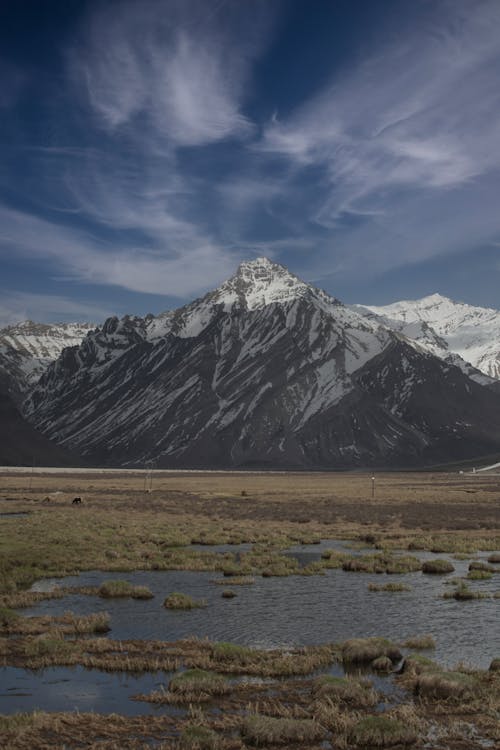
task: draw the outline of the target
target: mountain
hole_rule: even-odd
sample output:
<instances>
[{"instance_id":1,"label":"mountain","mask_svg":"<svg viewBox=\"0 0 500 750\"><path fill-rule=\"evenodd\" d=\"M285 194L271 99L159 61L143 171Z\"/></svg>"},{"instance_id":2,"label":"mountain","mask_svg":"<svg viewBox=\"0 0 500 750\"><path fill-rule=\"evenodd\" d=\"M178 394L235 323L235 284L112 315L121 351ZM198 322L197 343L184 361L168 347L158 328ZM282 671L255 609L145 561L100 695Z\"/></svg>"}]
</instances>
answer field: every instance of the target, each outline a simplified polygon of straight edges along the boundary
<instances>
[{"instance_id":1,"label":"mountain","mask_svg":"<svg viewBox=\"0 0 500 750\"><path fill-rule=\"evenodd\" d=\"M487 384L486 380L458 360L457 356L481 373L495 380L500 380L500 311L488 308L477 307L453 301L437 293L414 301L401 301L385 306L356 306L359 311L376 315L380 322L402 333L436 355L453 362L480 383Z\"/></svg>"},{"instance_id":2,"label":"mountain","mask_svg":"<svg viewBox=\"0 0 500 750\"><path fill-rule=\"evenodd\" d=\"M498 395L472 381L456 367L415 346L404 337L293 276L286 268L262 258L241 265L235 276L207 295L181 308L158 316L109 318L102 327L88 333L79 346L64 349L58 359L49 366L24 403L24 413L40 431L63 446L84 456L89 463L139 467L152 460L158 467L344 467L370 465L419 465L500 451L500 400Z\"/></svg>"},{"instance_id":3,"label":"mountain","mask_svg":"<svg viewBox=\"0 0 500 750\"><path fill-rule=\"evenodd\" d=\"M37 466L78 466L82 463L79 458L71 455L66 450L55 444L40 433L22 417L12 399L8 394L0 389L0 466L31 466L34 461Z\"/></svg>"},{"instance_id":4,"label":"mountain","mask_svg":"<svg viewBox=\"0 0 500 750\"><path fill-rule=\"evenodd\" d=\"M91 324L83 323L39 324L29 320L0 330L0 379L15 402L20 403L29 389L35 384L51 362L57 359L64 347L78 345L87 334L95 327Z\"/></svg>"}]
</instances>

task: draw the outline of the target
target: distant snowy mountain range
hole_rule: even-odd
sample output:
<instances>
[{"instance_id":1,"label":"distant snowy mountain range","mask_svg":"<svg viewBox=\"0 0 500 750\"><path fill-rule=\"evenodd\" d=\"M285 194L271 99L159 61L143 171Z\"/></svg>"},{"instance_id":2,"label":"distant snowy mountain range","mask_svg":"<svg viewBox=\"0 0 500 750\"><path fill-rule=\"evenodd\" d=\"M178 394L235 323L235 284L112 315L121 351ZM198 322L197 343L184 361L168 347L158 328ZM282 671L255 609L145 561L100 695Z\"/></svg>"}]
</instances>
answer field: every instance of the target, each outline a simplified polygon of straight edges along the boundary
<instances>
[{"instance_id":1,"label":"distant snowy mountain range","mask_svg":"<svg viewBox=\"0 0 500 750\"><path fill-rule=\"evenodd\" d=\"M499 376L500 313L451 302L437 295L415 302L404 302L382 308L347 306L294 276L284 267L262 258L242 264L235 275L215 290L181 308L155 316L110 318L101 326L40 326L29 322L0 331L0 371L5 389L21 403L24 417L46 437L91 464L141 466L150 461L165 467L342 467L376 465L420 465L500 452L500 397L491 375Z\"/></svg>"},{"instance_id":2,"label":"distant snowy mountain range","mask_svg":"<svg viewBox=\"0 0 500 750\"><path fill-rule=\"evenodd\" d=\"M373 314L383 324L402 333L408 338L416 342L438 356L458 364L458 360L452 355L457 355L482 373L494 379L500 379L500 311L488 308L477 307L451 300L438 294L434 294L415 301L401 301L385 306L356 306L362 313Z\"/></svg>"},{"instance_id":3,"label":"distant snowy mountain range","mask_svg":"<svg viewBox=\"0 0 500 750\"><path fill-rule=\"evenodd\" d=\"M78 346L82 340L95 326L88 323L72 323L50 324L36 323L32 321L25 321L0 330L0 382L4 382L16 402L20 401L31 387L35 385L50 364L57 359L65 347Z\"/></svg>"}]
</instances>

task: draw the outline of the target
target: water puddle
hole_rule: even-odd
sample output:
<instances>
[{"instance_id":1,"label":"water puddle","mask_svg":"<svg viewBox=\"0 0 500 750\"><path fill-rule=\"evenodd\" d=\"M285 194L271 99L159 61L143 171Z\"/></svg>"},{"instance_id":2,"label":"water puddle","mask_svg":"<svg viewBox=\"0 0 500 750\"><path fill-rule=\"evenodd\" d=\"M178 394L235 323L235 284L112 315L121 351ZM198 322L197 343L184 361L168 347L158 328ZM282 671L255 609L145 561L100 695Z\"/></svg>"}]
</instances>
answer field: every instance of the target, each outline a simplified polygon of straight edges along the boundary
<instances>
[{"instance_id":1,"label":"water puddle","mask_svg":"<svg viewBox=\"0 0 500 750\"><path fill-rule=\"evenodd\" d=\"M452 560L456 571L448 576L425 575L420 572L398 575L351 573L338 569L326 570L324 576L256 577L253 585L231 587L231 579L227 578L227 586L214 585L217 573L189 571L139 571L124 573L92 571L69 577L40 581L33 588L40 591L59 586L98 586L105 580L120 579L149 587L155 596L149 600L115 599L76 595L41 602L29 609L19 610L25 615L59 615L69 610L81 615L107 611L111 618L110 639L153 639L173 641L193 636L206 637L214 641L229 641L263 649L282 648L342 641L352 637L385 636L400 642L411 636L431 633L437 641L437 649L426 654L448 668L461 661L484 669L500 653L499 598L460 602L442 599L446 578L466 576L469 560L457 561L449 555L414 553L421 559L444 557ZM34 709L115 712L133 715L167 710L166 706L130 701L132 695L149 692L168 683L168 675L161 673L136 676L89 671L83 668L51 668L37 673L6 667L0 670L0 712L29 711ZM324 541L319 545L298 545L287 550L287 554L297 556L301 565L318 560L325 549L347 550L341 542ZM163 606L164 599L175 590L207 601L206 608L183 611L166 610ZM377 711L401 700L402 695L391 678L369 674L369 678L384 696ZM396 593L368 591L368 584L374 583L403 582L411 587L410 591ZM487 581L470 582L471 588L491 592L498 589L498 575ZM243 545L220 545L215 548L202 545L202 549L221 552L244 551ZM221 598L224 588L232 588L237 595L232 599ZM338 664L327 671L340 676L344 673ZM180 710L169 706L168 711Z\"/></svg>"}]
</instances>

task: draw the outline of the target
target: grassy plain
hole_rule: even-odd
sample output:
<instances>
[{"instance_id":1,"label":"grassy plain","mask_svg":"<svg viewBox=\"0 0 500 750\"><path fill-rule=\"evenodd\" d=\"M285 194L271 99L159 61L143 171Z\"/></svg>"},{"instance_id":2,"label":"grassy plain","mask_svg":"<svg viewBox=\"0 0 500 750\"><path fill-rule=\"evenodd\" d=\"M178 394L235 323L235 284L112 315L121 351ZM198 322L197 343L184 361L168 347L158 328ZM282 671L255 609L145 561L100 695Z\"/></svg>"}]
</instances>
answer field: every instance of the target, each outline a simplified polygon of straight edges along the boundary
<instances>
[{"instance_id":1,"label":"grassy plain","mask_svg":"<svg viewBox=\"0 0 500 750\"><path fill-rule=\"evenodd\" d=\"M394 550L406 550L406 567L415 570L412 549L444 552L451 557L500 550L500 476L461 475L457 473L378 473L373 497L371 475L363 473L285 473L159 472L147 477L141 472L69 472L59 473L0 473L0 660L6 665L37 669L52 665L81 665L91 669L131 672L158 671L178 673L171 689L136 697L143 701L179 705L183 689L190 701L175 716L105 717L95 714L37 712L0 718L0 745L7 748L62 747L136 748L140 747L237 750L248 746L318 748L328 743L337 748L401 746L472 749L499 744L500 671L443 673L430 659L419 659L395 678L405 696L380 719L374 705L378 701L373 685L355 680L322 680L312 673L345 662L361 664L380 657L396 666L400 648L411 646L364 639L288 651L258 651L231 644L195 640L175 643L147 641L118 641L94 635L107 629L107 617L24 618L14 611L46 597L64 597L65 588L46 594L27 592L27 587L37 579L92 569L115 571L183 569L214 571L217 583L251 584L255 575L318 575L330 567L353 568L343 552L324 553L320 562L304 568L280 552L289 545L341 538L373 547L363 559L370 570L376 565L391 573ZM251 546L237 557L231 550L221 553L205 548L212 544L236 544L245 542ZM97 590L71 589L72 593L96 595ZM82 497L82 505L72 505L73 497ZM187 677L178 679L184 669L192 670Z\"/></svg>"},{"instance_id":2,"label":"grassy plain","mask_svg":"<svg viewBox=\"0 0 500 750\"><path fill-rule=\"evenodd\" d=\"M425 549L455 553L468 553L483 549L497 550L500 546L500 477L441 473L389 473L376 475L374 498L370 475L362 473L284 473L158 472L153 475L152 492L145 492L145 475L140 472L102 472L49 474L28 472L0 474L0 514L28 512L25 518L2 516L0 529L1 551L0 589L4 592L28 586L35 578L94 568L112 571L143 569L167 569L220 570L245 575L264 567L273 575L294 572L291 559L269 555L269 547L276 551L292 543L311 542L326 538L364 539L380 549ZM230 552L225 560L211 552L184 546L193 543L201 545L247 542L256 545L261 564L249 556L246 566L234 566ZM73 497L83 497L82 505L72 505ZM264 560L263 545L269 558Z\"/></svg>"}]
</instances>

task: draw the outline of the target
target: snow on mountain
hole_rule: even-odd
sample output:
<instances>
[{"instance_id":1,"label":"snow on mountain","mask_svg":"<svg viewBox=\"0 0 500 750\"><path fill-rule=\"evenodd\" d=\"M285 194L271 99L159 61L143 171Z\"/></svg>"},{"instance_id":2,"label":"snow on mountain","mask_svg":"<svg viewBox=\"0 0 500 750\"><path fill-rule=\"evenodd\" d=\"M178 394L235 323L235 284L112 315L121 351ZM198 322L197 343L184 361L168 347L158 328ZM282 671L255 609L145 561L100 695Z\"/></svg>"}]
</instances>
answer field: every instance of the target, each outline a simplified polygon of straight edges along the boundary
<instances>
[{"instance_id":1,"label":"snow on mountain","mask_svg":"<svg viewBox=\"0 0 500 750\"><path fill-rule=\"evenodd\" d=\"M399 331L433 353L463 368L466 373L478 382L486 385L489 381L472 372L462 365L457 358L449 355L457 355L489 378L500 379L500 311L489 308L476 307L463 303L455 302L439 294L434 294L415 301L402 301L384 306L353 306L361 312L368 311L375 315L380 322Z\"/></svg>"},{"instance_id":2,"label":"snow on mountain","mask_svg":"<svg viewBox=\"0 0 500 750\"><path fill-rule=\"evenodd\" d=\"M287 269L264 258L242 264L235 275L217 289L183 307L158 316L113 318L85 337L78 348L66 349L46 370L24 404L25 415L47 436L97 464L140 465L153 459L160 466L348 466L372 463L420 463L431 456L433 460L500 449L500 402L495 394L473 383L458 370L420 348L414 349L402 335L389 329L373 314L368 318L292 275Z\"/></svg>"},{"instance_id":3,"label":"snow on mountain","mask_svg":"<svg viewBox=\"0 0 500 750\"><path fill-rule=\"evenodd\" d=\"M19 394L24 394L35 384L51 362L56 359L64 348L79 345L88 332L95 328L92 324L80 323L41 324L29 321L25 321L0 330L0 374L11 383L9 388L19 400Z\"/></svg>"}]
</instances>

